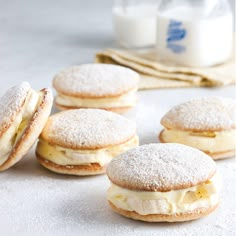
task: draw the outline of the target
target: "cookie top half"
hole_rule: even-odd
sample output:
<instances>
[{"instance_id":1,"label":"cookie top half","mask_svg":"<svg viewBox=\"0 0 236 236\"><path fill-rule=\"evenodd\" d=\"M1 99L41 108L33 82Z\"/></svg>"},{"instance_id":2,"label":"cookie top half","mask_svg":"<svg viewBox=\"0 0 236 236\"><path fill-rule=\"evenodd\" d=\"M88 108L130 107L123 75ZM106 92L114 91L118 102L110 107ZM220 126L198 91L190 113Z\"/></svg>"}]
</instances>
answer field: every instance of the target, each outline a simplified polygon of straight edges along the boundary
<instances>
[{"instance_id":1,"label":"cookie top half","mask_svg":"<svg viewBox=\"0 0 236 236\"><path fill-rule=\"evenodd\" d=\"M131 69L116 65L104 64L85 64L83 65L70 67L62 71L55 76L53 80L53 85L57 92L64 95L83 98L101 98L114 97L119 96L133 89L137 89L139 78L139 74L132 70Z\"/></svg>"},{"instance_id":2,"label":"cookie top half","mask_svg":"<svg viewBox=\"0 0 236 236\"><path fill-rule=\"evenodd\" d=\"M165 192L167 191L183 189L198 185L207 181L216 173L216 164L209 156L198 150L181 144L157 144L151 144L140 146L120 155L112 160L107 167L107 174L111 182L121 187L136 191L156 191Z\"/></svg>"},{"instance_id":3,"label":"cookie top half","mask_svg":"<svg viewBox=\"0 0 236 236\"><path fill-rule=\"evenodd\" d=\"M48 121L41 134L41 139L42 139L48 142L52 145L57 145L66 148L73 149L86 150L91 150L103 148L110 146L117 145L121 144L133 138L136 134L136 124L133 122L122 116L108 111L97 109L80 109L76 110L70 110L58 113L49 117Z\"/></svg>"},{"instance_id":4,"label":"cookie top half","mask_svg":"<svg viewBox=\"0 0 236 236\"><path fill-rule=\"evenodd\" d=\"M203 97L205 98L196 99L183 103L174 107L162 118L161 123L163 126L169 129L173 129L191 131L217 131L228 130L236 128L236 101L232 99L228 98L216 97Z\"/></svg>"},{"instance_id":5,"label":"cookie top half","mask_svg":"<svg viewBox=\"0 0 236 236\"><path fill-rule=\"evenodd\" d=\"M0 102L0 137L4 134L9 127L14 123L15 119L21 110L24 105L25 102L28 94L31 88L29 83L25 82L23 82L20 84L12 87L1 97Z\"/></svg>"}]
</instances>

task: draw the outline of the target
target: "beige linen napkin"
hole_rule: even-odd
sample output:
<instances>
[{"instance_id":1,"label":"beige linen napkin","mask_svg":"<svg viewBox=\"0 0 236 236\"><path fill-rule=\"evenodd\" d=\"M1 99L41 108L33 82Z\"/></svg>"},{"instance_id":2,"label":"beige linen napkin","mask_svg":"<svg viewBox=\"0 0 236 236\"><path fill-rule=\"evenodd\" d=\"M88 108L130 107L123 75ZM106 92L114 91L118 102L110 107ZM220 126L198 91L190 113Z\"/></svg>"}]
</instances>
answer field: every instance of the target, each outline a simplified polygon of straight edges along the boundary
<instances>
[{"instance_id":1,"label":"beige linen napkin","mask_svg":"<svg viewBox=\"0 0 236 236\"><path fill-rule=\"evenodd\" d=\"M127 50L111 49L107 49L103 51L96 54L96 63L105 63L116 64L128 67L137 71L141 76L141 80L139 85L139 89L169 88L186 87L209 86L222 86L236 83L236 47L234 47L232 58L230 60L223 64L212 67L202 68L193 68L168 64L162 62L158 62L154 49L147 51L135 51Z\"/></svg>"}]
</instances>

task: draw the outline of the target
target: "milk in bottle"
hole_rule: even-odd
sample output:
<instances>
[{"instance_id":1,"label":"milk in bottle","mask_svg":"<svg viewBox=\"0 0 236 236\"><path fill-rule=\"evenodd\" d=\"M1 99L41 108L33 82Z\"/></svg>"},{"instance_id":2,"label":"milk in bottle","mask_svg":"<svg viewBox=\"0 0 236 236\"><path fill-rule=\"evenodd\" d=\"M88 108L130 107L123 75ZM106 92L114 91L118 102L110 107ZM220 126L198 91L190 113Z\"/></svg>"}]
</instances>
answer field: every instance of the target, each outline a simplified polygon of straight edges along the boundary
<instances>
[{"instance_id":1,"label":"milk in bottle","mask_svg":"<svg viewBox=\"0 0 236 236\"><path fill-rule=\"evenodd\" d=\"M160 6L157 16L157 40L156 44L157 52L157 56L162 60L171 62L177 64L195 67L205 67L225 62L231 56L233 40L233 17L228 2L225 0L177 0L165 1L163 0Z\"/></svg>"}]
</instances>

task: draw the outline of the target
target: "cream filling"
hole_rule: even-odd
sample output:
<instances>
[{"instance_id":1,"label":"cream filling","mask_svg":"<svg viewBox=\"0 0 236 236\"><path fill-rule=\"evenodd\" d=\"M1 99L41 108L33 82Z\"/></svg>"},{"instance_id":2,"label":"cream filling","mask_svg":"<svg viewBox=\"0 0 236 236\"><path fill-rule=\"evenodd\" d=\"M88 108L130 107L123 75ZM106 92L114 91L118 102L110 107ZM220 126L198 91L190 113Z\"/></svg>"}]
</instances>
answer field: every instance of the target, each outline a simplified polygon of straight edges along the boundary
<instances>
[{"instance_id":1,"label":"cream filling","mask_svg":"<svg viewBox=\"0 0 236 236\"><path fill-rule=\"evenodd\" d=\"M69 149L54 145L54 146L45 141L40 139L37 146L37 153L45 159L50 161L59 165L88 165L92 163L97 163L103 166L110 162L112 158L134 147L138 146L139 141L138 140L138 136L135 137L128 141L122 144L105 148L94 150L77 150Z\"/></svg>"},{"instance_id":2,"label":"cream filling","mask_svg":"<svg viewBox=\"0 0 236 236\"><path fill-rule=\"evenodd\" d=\"M183 131L171 130L165 129L162 134L162 137L165 142L181 143L204 151L207 152L212 153L223 152L229 150L234 150L236 145L236 130L213 132L195 132Z\"/></svg>"},{"instance_id":3,"label":"cream filling","mask_svg":"<svg viewBox=\"0 0 236 236\"><path fill-rule=\"evenodd\" d=\"M80 107L101 108L107 108L126 107L134 106L137 100L136 95L136 89L117 97L111 98L81 98L63 95L64 94L58 93L58 94L55 99L56 103L63 106Z\"/></svg>"},{"instance_id":4,"label":"cream filling","mask_svg":"<svg viewBox=\"0 0 236 236\"><path fill-rule=\"evenodd\" d=\"M134 191L123 188L113 184L108 190L107 195L107 199L112 203L118 208L128 211L134 211L141 215L156 214L162 214L169 215L181 213L185 213L201 208L207 208L215 206L219 201L219 197L218 193L220 188L220 179L218 174L215 174L213 178L207 181L206 183L189 188L184 189L180 190L173 190L166 192Z\"/></svg>"},{"instance_id":5,"label":"cream filling","mask_svg":"<svg viewBox=\"0 0 236 236\"><path fill-rule=\"evenodd\" d=\"M6 161L14 146L20 138L31 119L37 107L39 100L40 95L38 93L31 89L21 110L19 113L16 117L13 124L12 124L2 136L0 139L0 148L1 152L0 157L0 165L1 165Z\"/></svg>"}]
</instances>

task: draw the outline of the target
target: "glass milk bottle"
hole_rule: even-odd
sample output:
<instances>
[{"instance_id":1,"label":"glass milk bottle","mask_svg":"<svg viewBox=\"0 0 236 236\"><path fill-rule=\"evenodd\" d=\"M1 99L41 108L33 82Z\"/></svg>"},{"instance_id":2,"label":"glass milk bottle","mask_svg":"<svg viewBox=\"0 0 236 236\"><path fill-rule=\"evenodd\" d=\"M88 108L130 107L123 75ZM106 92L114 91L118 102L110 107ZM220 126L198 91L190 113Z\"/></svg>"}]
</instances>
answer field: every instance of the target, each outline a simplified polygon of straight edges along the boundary
<instances>
[{"instance_id":1,"label":"glass milk bottle","mask_svg":"<svg viewBox=\"0 0 236 236\"><path fill-rule=\"evenodd\" d=\"M154 46L156 41L156 24L157 6L158 0L121 0L119 1L115 1L112 12L113 18L113 24L116 41L122 46L128 48L136 48Z\"/></svg>"},{"instance_id":2,"label":"glass milk bottle","mask_svg":"<svg viewBox=\"0 0 236 236\"><path fill-rule=\"evenodd\" d=\"M157 32L158 30L156 45L158 58L165 61L192 67L206 67L222 63L231 57L233 42L233 18L229 3L225 0L163 0L160 5L157 17Z\"/></svg>"}]
</instances>

